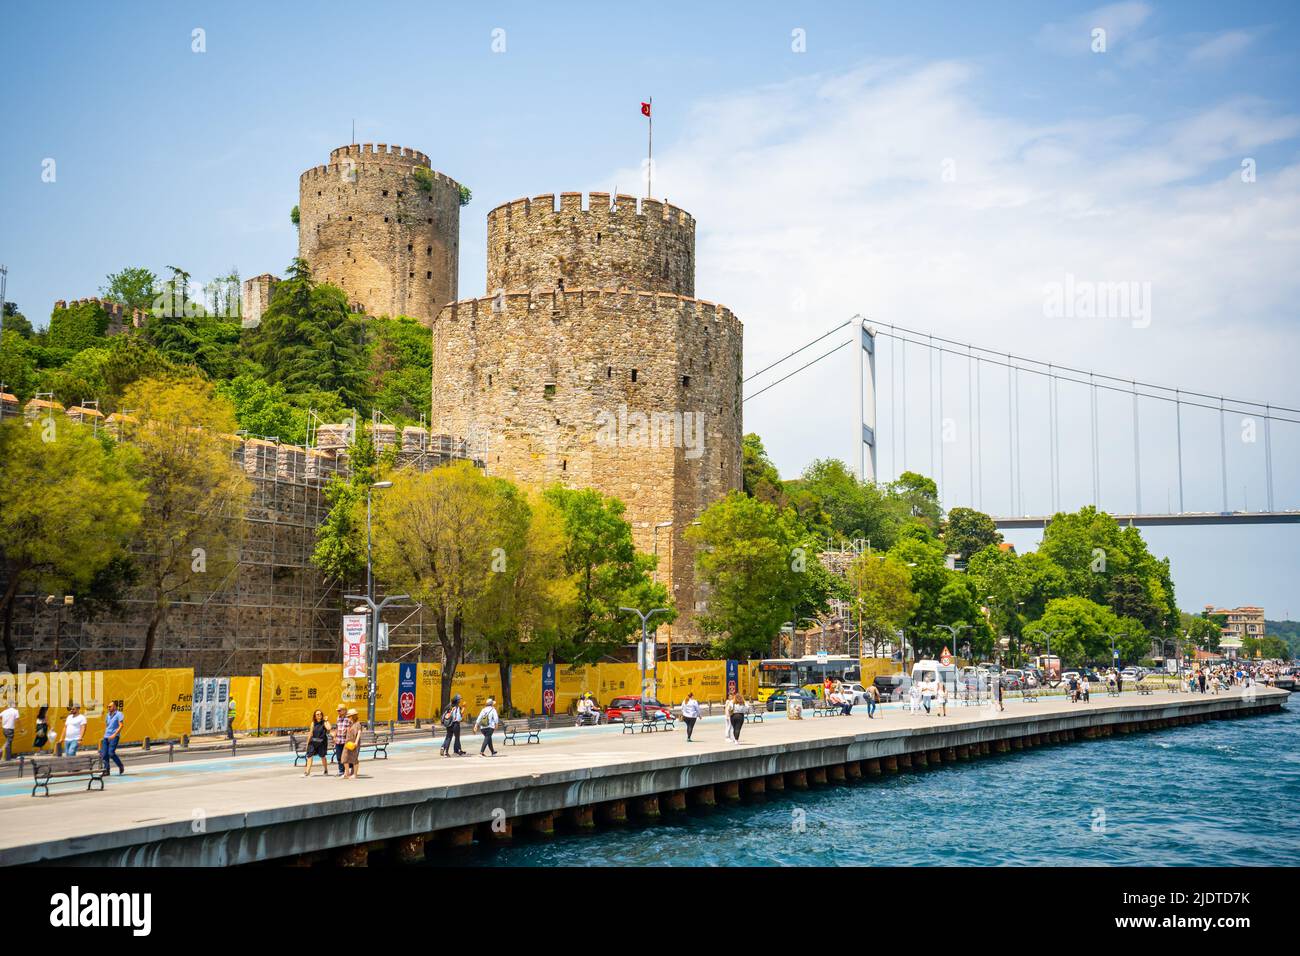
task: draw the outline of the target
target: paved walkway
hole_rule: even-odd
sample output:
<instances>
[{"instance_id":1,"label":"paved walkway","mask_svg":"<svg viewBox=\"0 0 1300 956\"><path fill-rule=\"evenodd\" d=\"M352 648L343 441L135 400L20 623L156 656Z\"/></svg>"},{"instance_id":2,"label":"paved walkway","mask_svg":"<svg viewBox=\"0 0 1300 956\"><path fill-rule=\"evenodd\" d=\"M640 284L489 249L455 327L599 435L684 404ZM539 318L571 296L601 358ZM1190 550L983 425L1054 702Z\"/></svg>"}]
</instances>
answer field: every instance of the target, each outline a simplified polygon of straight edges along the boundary
<instances>
[{"instance_id":1,"label":"paved walkway","mask_svg":"<svg viewBox=\"0 0 1300 956\"><path fill-rule=\"evenodd\" d=\"M196 833L204 817L300 807L303 817L312 815L311 804L356 796L386 794L497 779L521 778L519 785L547 772L611 766L730 749L922 728L945 728L1079 711L1209 701L1242 696L1240 690L1217 696L1160 692L1148 696L1126 693L1120 699L1096 694L1089 704L1072 704L1061 698L1030 703L1009 700L1002 714L985 706L950 706L948 716L909 714L893 706L870 720L859 706L850 717L809 717L795 722L778 713L744 726L739 746L726 740L722 716L701 719L689 744L680 720L674 732L623 734L619 725L544 731L541 745L497 745L501 757L479 757L480 738L466 732L461 739L471 756L445 759L438 755L439 740L431 736L393 743L388 761L362 759L359 779L344 781L335 775L304 777L302 767L294 768L288 746L270 753L132 768L128 758L126 776L112 775L104 793L83 791L76 783L54 788L52 798L30 796L31 786L13 782L0 785L0 802L4 823L0 838L0 863L7 848L166 823L193 821ZM1260 689L1257 696L1285 696L1284 692Z\"/></svg>"}]
</instances>

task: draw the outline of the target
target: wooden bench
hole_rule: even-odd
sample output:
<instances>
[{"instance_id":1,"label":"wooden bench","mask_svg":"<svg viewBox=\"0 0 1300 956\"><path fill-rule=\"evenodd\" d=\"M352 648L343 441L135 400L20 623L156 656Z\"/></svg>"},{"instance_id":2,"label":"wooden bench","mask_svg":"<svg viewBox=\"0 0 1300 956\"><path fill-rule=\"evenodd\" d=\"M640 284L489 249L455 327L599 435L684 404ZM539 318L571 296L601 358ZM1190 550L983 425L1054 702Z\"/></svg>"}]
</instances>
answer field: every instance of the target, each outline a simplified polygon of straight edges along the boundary
<instances>
[{"instance_id":1,"label":"wooden bench","mask_svg":"<svg viewBox=\"0 0 1300 956\"><path fill-rule=\"evenodd\" d=\"M98 782L98 791L104 791L104 778L108 775L99 753L95 752L67 757L49 757L32 759L34 786L31 796L36 796L39 790L43 790L46 797L50 796L49 785L86 779L86 791L95 789L94 785Z\"/></svg>"},{"instance_id":2,"label":"wooden bench","mask_svg":"<svg viewBox=\"0 0 1300 956\"><path fill-rule=\"evenodd\" d=\"M748 723L756 723L764 721L765 711L760 709L755 709L751 707L749 713L745 714L745 721Z\"/></svg>"},{"instance_id":3,"label":"wooden bench","mask_svg":"<svg viewBox=\"0 0 1300 956\"><path fill-rule=\"evenodd\" d=\"M821 717L839 715L842 711L842 705L829 703L824 700L819 698L813 704L811 708L814 716Z\"/></svg>"},{"instance_id":4,"label":"wooden bench","mask_svg":"<svg viewBox=\"0 0 1300 956\"><path fill-rule=\"evenodd\" d=\"M548 729L547 719L543 717L531 717L525 719L521 719L505 722L503 726L503 741L514 745L518 743L518 736L523 735L525 739L525 744L540 743L540 734L544 729Z\"/></svg>"},{"instance_id":5,"label":"wooden bench","mask_svg":"<svg viewBox=\"0 0 1300 956\"><path fill-rule=\"evenodd\" d=\"M622 733L673 731L675 727L675 717L670 714L667 718L661 718L653 713L647 712L638 716L633 714L624 716L622 723Z\"/></svg>"}]
</instances>

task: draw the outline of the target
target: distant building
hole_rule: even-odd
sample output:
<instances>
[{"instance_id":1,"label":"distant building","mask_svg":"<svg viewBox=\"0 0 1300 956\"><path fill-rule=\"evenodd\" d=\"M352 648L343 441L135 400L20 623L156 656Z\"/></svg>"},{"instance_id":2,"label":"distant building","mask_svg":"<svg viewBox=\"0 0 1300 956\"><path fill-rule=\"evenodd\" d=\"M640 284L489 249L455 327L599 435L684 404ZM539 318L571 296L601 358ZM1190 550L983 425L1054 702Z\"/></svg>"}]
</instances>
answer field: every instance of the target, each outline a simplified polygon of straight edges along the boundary
<instances>
[{"instance_id":1,"label":"distant building","mask_svg":"<svg viewBox=\"0 0 1300 956\"><path fill-rule=\"evenodd\" d=\"M1227 621L1222 630L1221 646L1227 648L1227 641L1234 640L1234 648L1240 648L1243 640L1248 637L1259 639L1265 636L1265 617L1263 608L1255 606L1243 606L1232 609L1216 608L1212 605L1205 605L1206 616L1223 616Z\"/></svg>"}]
</instances>

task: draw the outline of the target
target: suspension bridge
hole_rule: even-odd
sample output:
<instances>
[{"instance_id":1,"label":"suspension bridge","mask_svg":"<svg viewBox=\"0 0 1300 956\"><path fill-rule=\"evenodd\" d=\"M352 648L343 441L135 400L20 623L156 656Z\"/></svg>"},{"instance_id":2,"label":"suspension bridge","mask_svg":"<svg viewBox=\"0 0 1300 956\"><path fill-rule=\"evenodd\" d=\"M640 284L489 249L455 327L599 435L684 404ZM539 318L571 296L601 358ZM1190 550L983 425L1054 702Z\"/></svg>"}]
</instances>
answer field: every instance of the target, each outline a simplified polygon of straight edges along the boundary
<instances>
[{"instance_id":1,"label":"suspension bridge","mask_svg":"<svg viewBox=\"0 0 1300 956\"><path fill-rule=\"evenodd\" d=\"M1300 493L1293 484L1280 502L1275 495L1275 430L1290 456L1300 448L1300 409L1131 379L960 342L902 326L872 323L858 314L746 377L746 403L848 348L852 355L854 412L849 439L852 466L862 480L894 481L905 470L921 471L934 479L946 508L962 505L991 513L1001 529L1045 527L1055 514L1091 504L1126 525L1150 526L1300 523ZM1164 510L1149 508L1153 484L1164 482ZM1256 486L1258 509L1249 508L1249 488ZM1240 486L1241 506L1231 502L1230 474L1234 493Z\"/></svg>"}]
</instances>

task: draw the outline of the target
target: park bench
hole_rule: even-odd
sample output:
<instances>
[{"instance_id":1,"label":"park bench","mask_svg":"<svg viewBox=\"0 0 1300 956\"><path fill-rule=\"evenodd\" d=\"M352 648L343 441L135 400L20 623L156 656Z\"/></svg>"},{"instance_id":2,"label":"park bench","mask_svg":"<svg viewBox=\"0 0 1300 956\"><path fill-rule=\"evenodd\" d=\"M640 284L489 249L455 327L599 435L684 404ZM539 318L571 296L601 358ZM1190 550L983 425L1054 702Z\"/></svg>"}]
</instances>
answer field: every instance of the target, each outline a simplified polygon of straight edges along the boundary
<instances>
[{"instance_id":1,"label":"park bench","mask_svg":"<svg viewBox=\"0 0 1300 956\"><path fill-rule=\"evenodd\" d=\"M639 716L630 714L624 716L622 723L622 733L670 731L675 730L675 719L671 714L666 718L660 718L651 712L645 712Z\"/></svg>"},{"instance_id":2,"label":"park bench","mask_svg":"<svg viewBox=\"0 0 1300 956\"><path fill-rule=\"evenodd\" d=\"M375 759L388 757L387 751L391 738L389 734L363 731L358 741L358 758L366 751L371 751ZM307 763L307 749L310 738L291 731L289 735L291 748L294 754L294 766ZM327 750L327 761L333 760L335 746L331 735Z\"/></svg>"},{"instance_id":3,"label":"park bench","mask_svg":"<svg viewBox=\"0 0 1300 956\"><path fill-rule=\"evenodd\" d=\"M749 711L745 716L745 721L749 723L756 723L764 721L765 714L764 710L751 707Z\"/></svg>"},{"instance_id":4,"label":"park bench","mask_svg":"<svg viewBox=\"0 0 1300 956\"><path fill-rule=\"evenodd\" d=\"M503 726L503 741L514 745L518 743L518 736L523 735L525 739L525 744L540 743L540 733L548 727L547 719L543 717L532 717L524 719L518 719L506 722Z\"/></svg>"},{"instance_id":5,"label":"park bench","mask_svg":"<svg viewBox=\"0 0 1300 956\"><path fill-rule=\"evenodd\" d=\"M32 795L36 797L38 790L43 790L46 797L50 796L49 785L85 779L87 792L95 788L93 784L98 783L98 791L104 790L104 778L108 775L98 752L66 757L54 757L34 758L32 762L34 784Z\"/></svg>"},{"instance_id":6,"label":"park bench","mask_svg":"<svg viewBox=\"0 0 1300 956\"><path fill-rule=\"evenodd\" d=\"M1153 685L1143 682L1139 682L1137 685L1137 692L1141 695L1150 695L1153 691Z\"/></svg>"}]
</instances>

